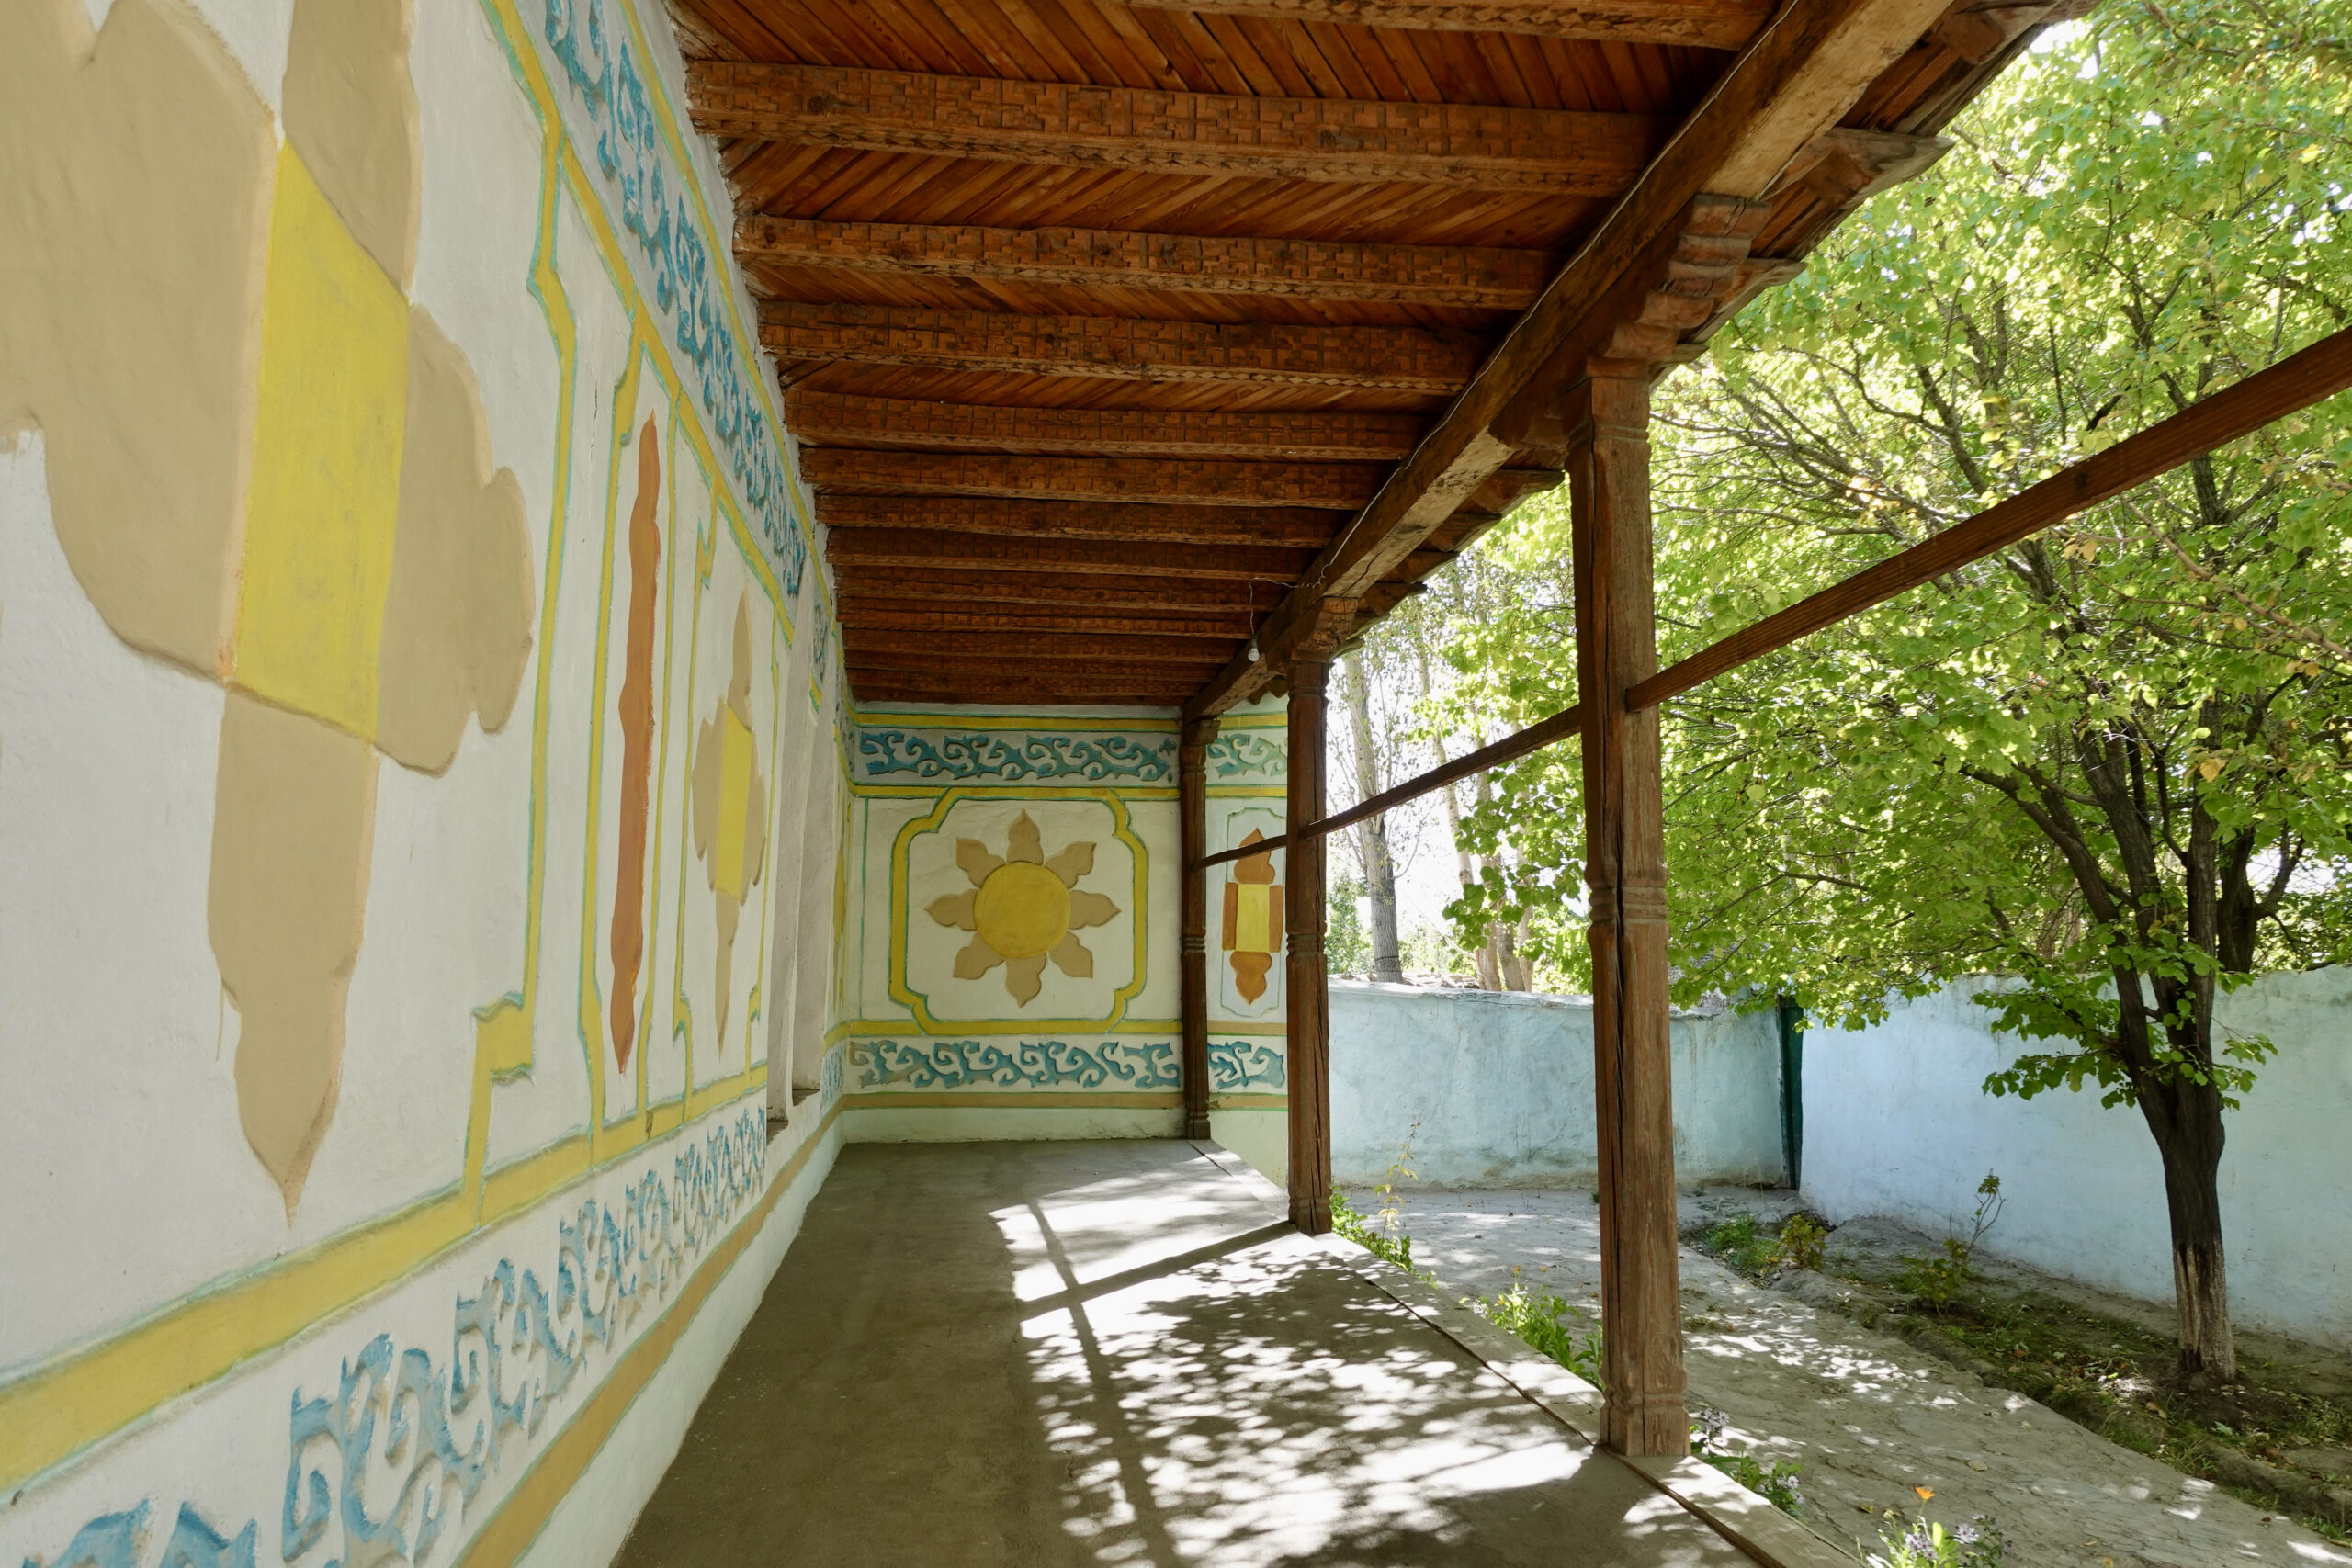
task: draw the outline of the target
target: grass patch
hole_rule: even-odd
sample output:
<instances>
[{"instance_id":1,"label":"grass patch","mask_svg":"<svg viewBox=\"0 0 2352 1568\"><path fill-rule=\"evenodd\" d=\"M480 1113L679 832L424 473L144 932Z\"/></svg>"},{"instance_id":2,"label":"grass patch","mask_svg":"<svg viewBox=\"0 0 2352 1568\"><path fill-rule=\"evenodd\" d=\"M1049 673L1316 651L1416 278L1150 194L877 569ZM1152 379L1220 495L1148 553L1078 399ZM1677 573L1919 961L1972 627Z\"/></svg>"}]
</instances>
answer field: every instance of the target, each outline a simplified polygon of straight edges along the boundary
<instances>
[{"instance_id":1,"label":"grass patch","mask_svg":"<svg viewBox=\"0 0 2352 1568\"><path fill-rule=\"evenodd\" d=\"M1686 1236L1697 1248L1751 1280L1761 1280L1783 1268L1821 1269L1827 1229L1811 1215L1792 1214L1776 1226L1766 1226L1751 1213L1739 1213Z\"/></svg>"},{"instance_id":2,"label":"grass patch","mask_svg":"<svg viewBox=\"0 0 2352 1568\"><path fill-rule=\"evenodd\" d=\"M1532 1348L1597 1387L1601 1385L1602 1329L1556 1294L1515 1279L1512 1288L1488 1299L1464 1298L1462 1303L1520 1337Z\"/></svg>"}]
</instances>

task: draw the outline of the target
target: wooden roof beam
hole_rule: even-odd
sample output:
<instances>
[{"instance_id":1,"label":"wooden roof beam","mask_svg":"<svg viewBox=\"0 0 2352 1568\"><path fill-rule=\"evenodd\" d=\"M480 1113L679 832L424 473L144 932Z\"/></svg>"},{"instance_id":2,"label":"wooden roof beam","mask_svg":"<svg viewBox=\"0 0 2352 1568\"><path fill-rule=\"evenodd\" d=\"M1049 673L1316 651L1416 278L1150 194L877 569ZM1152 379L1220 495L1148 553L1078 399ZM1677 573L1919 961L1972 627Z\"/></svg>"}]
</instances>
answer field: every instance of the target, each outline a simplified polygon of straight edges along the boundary
<instances>
[{"instance_id":1,"label":"wooden roof beam","mask_svg":"<svg viewBox=\"0 0 2352 1568\"><path fill-rule=\"evenodd\" d=\"M826 220L746 214L736 220L736 254L746 265L1047 285L1518 310L1532 305L1553 271L1553 259L1542 251L1199 236L1061 227L1027 230Z\"/></svg>"},{"instance_id":2,"label":"wooden roof beam","mask_svg":"<svg viewBox=\"0 0 2352 1568\"><path fill-rule=\"evenodd\" d=\"M1385 470L1378 464L1251 462L1200 459L1095 458L901 454L838 448L808 448L801 451L802 478L817 490L855 490L875 493L1001 496L1034 499L1253 506L1302 506L1351 512L1376 494Z\"/></svg>"},{"instance_id":3,"label":"wooden roof beam","mask_svg":"<svg viewBox=\"0 0 2352 1568\"><path fill-rule=\"evenodd\" d=\"M873 595L844 593L837 603L837 620L843 628L927 633L1065 633L1101 637L1192 638L1208 646L1237 644L1248 638L1252 620L1243 605L1224 611L1193 610L1180 615L1088 614L1022 604L952 604L889 597L887 589Z\"/></svg>"},{"instance_id":4,"label":"wooden roof beam","mask_svg":"<svg viewBox=\"0 0 2352 1568\"><path fill-rule=\"evenodd\" d=\"M1415 414L1333 411L1296 412L1034 408L899 400L795 390L785 397L786 425L804 442L879 444L900 449L984 451L1111 457L1259 457L1299 461L1397 460L1410 452L1426 420Z\"/></svg>"},{"instance_id":5,"label":"wooden roof beam","mask_svg":"<svg viewBox=\"0 0 2352 1568\"><path fill-rule=\"evenodd\" d=\"M1290 582L1313 560L1312 551L1273 547L1052 539L1041 540L916 529L868 528L828 532L825 547L829 561L865 569L901 565L971 571L1055 572Z\"/></svg>"},{"instance_id":6,"label":"wooden roof beam","mask_svg":"<svg viewBox=\"0 0 2352 1568\"><path fill-rule=\"evenodd\" d=\"M1482 106L1231 96L809 65L700 60L687 62L688 96L695 126L710 134L857 150L1207 176L1357 183L1425 182L1460 188L1553 191L1565 195L1612 197L1626 188L1648 160L1663 130L1656 117Z\"/></svg>"},{"instance_id":7,"label":"wooden roof beam","mask_svg":"<svg viewBox=\"0 0 2352 1568\"><path fill-rule=\"evenodd\" d=\"M853 694L861 701L905 701L955 704L1018 703L1035 699L1057 699L1064 703L1131 701L1155 705L1178 706L1193 682L1182 670L1140 665L1018 668L982 665L925 671L848 661Z\"/></svg>"},{"instance_id":8,"label":"wooden roof beam","mask_svg":"<svg viewBox=\"0 0 2352 1568\"><path fill-rule=\"evenodd\" d=\"M1295 640L1318 635L1324 601L1353 601L1396 568L1522 445L1496 425L1539 378L1557 378L1565 358L1599 349L1622 323L1629 285L1642 297L1691 288L1708 304L1694 328L1739 278L1736 264L1701 276L1675 276L1682 238L1720 239L1716 257L1744 262L1764 203L1789 166L1936 22L1950 0L1791 0L1730 69L1509 333L1416 449L1268 621L1260 662L1236 659L1187 705L1192 717L1216 714L1261 691ZM1643 268L1662 265L1666 276L1643 276ZM1541 418L1521 404L1521 418Z\"/></svg>"},{"instance_id":9,"label":"wooden roof beam","mask_svg":"<svg viewBox=\"0 0 2352 1568\"><path fill-rule=\"evenodd\" d=\"M1736 50L1745 46L1772 13L1768 0L1126 0L1136 6L1253 17L1303 23L1345 24L1413 30L1498 32L1590 41Z\"/></svg>"},{"instance_id":10,"label":"wooden roof beam","mask_svg":"<svg viewBox=\"0 0 2352 1568\"><path fill-rule=\"evenodd\" d=\"M1473 335L1408 329L1216 324L1089 316L1033 316L988 311L802 303L770 299L761 304L761 342L783 360L918 367L971 372L1256 385L1314 385L1450 395L1467 382L1486 347Z\"/></svg>"},{"instance_id":11,"label":"wooden roof beam","mask_svg":"<svg viewBox=\"0 0 2352 1568\"><path fill-rule=\"evenodd\" d=\"M844 565L837 573L838 592L843 599L888 594L892 600L936 602L974 611L1026 606L1066 613L1095 613L1127 610L1173 615L1246 613L1249 592L1228 578L1204 580L1149 575L1127 578L1047 570L1001 571L895 567L867 574L855 565Z\"/></svg>"},{"instance_id":12,"label":"wooden roof beam","mask_svg":"<svg viewBox=\"0 0 2352 1568\"><path fill-rule=\"evenodd\" d=\"M1106 692L1064 693L1026 691L1012 687L939 690L895 686L883 683L879 676L869 674L854 694L854 701L862 707L876 708L887 718L891 707L928 705L959 708L989 705L1003 705L1029 709L1070 706L1171 710L1181 706L1182 697L1163 692L1110 693Z\"/></svg>"},{"instance_id":13,"label":"wooden roof beam","mask_svg":"<svg viewBox=\"0 0 2352 1568\"><path fill-rule=\"evenodd\" d=\"M947 669L975 661L1007 661L1018 664L1099 660L1112 664L1144 664L1194 669L1196 678L1223 660L1219 644L1187 638L1093 637L1064 634L1018 634L997 631L947 634L865 631L843 637L852 660L876 663L899 658L925 660L919 668Z\"/></svg>"},{"instance_id":14,"label":"wooden roof beam","mask_svg":"<svg viewBox=\"0 0 2352 1568\"><path fill-rule=\"evenodd\" d=\"M1317 550L1329 542L1340 520L1332 511L1293 507L1250 508L1017 500L999 497L874 496L821 491L817 496L816 521L830 528L910 527L1023 537L1157 541L1171 543L1280 546Z\"/></svg>"}]
</instances>

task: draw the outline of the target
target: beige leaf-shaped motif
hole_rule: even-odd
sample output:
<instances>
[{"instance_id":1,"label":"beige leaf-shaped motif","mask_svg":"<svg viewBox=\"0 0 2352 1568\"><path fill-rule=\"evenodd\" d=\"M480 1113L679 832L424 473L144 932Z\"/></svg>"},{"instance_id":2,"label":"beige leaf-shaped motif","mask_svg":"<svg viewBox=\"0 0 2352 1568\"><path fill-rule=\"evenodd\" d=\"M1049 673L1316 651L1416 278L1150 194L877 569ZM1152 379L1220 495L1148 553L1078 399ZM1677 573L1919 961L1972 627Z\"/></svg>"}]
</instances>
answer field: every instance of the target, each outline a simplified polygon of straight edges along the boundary
<instances>
[{"instance_id":1,"label":"beige leaf-shaped motif","mask_svg":"<svg viewBox=\"0 0 2352 1568\"><path fill-rule=\"evenodd\" d=\"M1121 912L1109 897L1081 889L1069 892L1069 926L1072 931L1104 924Z\"/></svg>"},{"instance_id":2,"label":"beige leaf-shaped motif","mask_svg":"<svg viewBox=\"0 0 2352 1568\"><path fill-rule=\"evenodd\" d=\"M988 876L1004 863L1003 860L990 852L979 840L958 838L956 853L956 863L976 888L985 882Z\"/></svg>"},{"instance_id":3,"label":"beige leaf-shaped motif","mask_svg":"<svg viewBox=\"0 0 2352 1568\"><path fill-rule=\"evenodd\" d=\"M931 918L940 925L969 931L977 931L976 903L978 895L976 891L967 891L936 898L927 908Z\"/></svg>"},{"instance_id":4,"label":"beige leaf-shaped motif","mask_svg":"<svg viewBox=\"0 0 2352 1568\"><path fill-rule=\"evenodd\" d=\"M1049 955L1054 963L1066 975L1075 978L1091 978L1093 974L1093 955L1079 941L1073 932L1064 936Z\"/></svg>"},{"instance_id":5,"label":"beige leaf-shaped motif","mask_svg":"<svg viewBox=\"0 0 2352 1568\"><path fill-rule=\"evenodd\" d=\"M1005 961L1005 982L1008 992L1021 1004L1025 1005L1038 995L1041 988L1041 976L1046 959L1045 954L1035 954L1028 957Z\"/></svg>"},{"instance_id":6,"label":"beige leaf-shaped motif","mask_svg":"<svg viewBox=\"0 0 2352 1568\"><path fill-rule=\"evenodd\" d=\"M1091 873L1093 866L1095 845L1092 841L1073 841L1044 863L1066 886L1074 886L1080 878Z\"/></svg>"},{"instance_id":7,"label":"beige leaf-shaped motif","mask_svg":"<svg viewBox=\"0 0 2352 1568\"><path fill-rule=\"evenodd\" d=\"M1013 822L1008 831L1008 861L1039 863L1043 859L1040 831L1025 810Z\"/></svg>"},{"instance_id":8,"label":"beige leaf-shaped motif","mask_svg":"<svg viewBox=\"0 0 2352 1568\"><path fill-rule=\"evenodd\" d=\"M1005 960L984 941L976 936L956 957L953 971L956 977L963 979L978 979Z\"/></svg>"}]
</instances>

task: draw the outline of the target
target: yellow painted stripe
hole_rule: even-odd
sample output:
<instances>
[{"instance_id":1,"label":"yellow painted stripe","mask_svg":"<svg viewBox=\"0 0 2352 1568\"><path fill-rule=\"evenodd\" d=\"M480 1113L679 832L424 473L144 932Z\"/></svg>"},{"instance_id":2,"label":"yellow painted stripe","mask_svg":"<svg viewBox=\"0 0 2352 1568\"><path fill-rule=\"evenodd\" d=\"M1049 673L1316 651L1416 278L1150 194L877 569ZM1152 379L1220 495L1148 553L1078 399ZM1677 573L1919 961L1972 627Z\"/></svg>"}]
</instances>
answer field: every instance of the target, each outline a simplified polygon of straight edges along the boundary
<instances>
[{"instance_id":1,"label":"yellow painted stripe","mask_svg":"<svg viewBox=\"0 0 2352 1568\"><path fill-rule=\"evenodd\" d=\"M648 1386L713 1291L754 1238L843 1109L838 1102L771 1180L766 1193L694 1271L671 1304L625 1351L582 1407L545 1448L458 1560L458 1568L505 1568L518 1560L536 1540L559 1504L572 1490L640 1393Z\"/></svg>"},{"instance_id":2,"label":"yellow painted stripe","mask_svg":"<svg viewBox=\"0 0 2352 1568\"><path fill-rule=\"evenodd\" d=\"M0 1492L10 1492L175 1398L197 1390L431 1261L477 1230L475 1194L462 1188L429 1197L399 1213L207 1288L99 1344L64 1354L0 1387ZM596 1174L585 1166L585 1134L577 1134L489 1173L481 1205L481 1224L515 1213ZM605 1161L599 1170L631 1156L633 1148ZM748 1074L710 1088L743 1086Z\"/></svg>"},{"instance_id":3,"label":"yellow painted stripe","mask_svg":"<svg viewBox=\"0 0 2352 1568\"><path fill-rule=\"evenodd\" d=\"M229 1279L99 1345L53 1360L0 1388L0 1493L14 1489L169 1400L209 1382L468 1236L474 1224L472 1194L451 1190L353 1234L338 1237L260 1272Z\"/></svg>"}]
</instances>

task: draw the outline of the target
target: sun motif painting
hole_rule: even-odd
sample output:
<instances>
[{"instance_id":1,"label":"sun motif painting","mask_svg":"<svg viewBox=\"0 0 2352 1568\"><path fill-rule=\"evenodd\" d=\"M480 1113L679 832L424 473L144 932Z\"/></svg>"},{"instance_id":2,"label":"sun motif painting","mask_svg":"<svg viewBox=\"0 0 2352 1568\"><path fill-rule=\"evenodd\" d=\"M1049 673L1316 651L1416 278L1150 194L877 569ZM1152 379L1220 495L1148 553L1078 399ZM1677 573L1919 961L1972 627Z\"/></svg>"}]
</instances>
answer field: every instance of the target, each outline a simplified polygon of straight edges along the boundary
<instances>
[{"instance_id":1,"label":"sun motif painting","mask_svg":"<svg viewBox=\"0 0 2352 1568\"><path fill-rule=\"evenodd\" d=\"M957 839L956 862L972 885L971 890L936 898L929 907L930 917L941 926L975 933L955 959L953 973L959 979L978 979L1002 964L1006 989L1018 1004L1025 1006L1040 993L1043 971L1047 960L1073 978L1091 978L1095 958L1076 932L1106 923L1122 913L1108 897L1079 888L1077 883L1093 871L1095 841L1072 840L1049 858L1044 855L1040 830L1024 810L1008 829L1006 852L1001 857L978 840Z\"/></svg>"}]
</instances>

